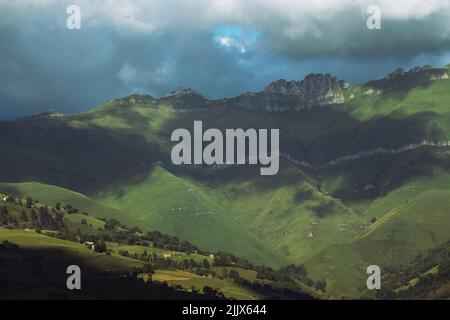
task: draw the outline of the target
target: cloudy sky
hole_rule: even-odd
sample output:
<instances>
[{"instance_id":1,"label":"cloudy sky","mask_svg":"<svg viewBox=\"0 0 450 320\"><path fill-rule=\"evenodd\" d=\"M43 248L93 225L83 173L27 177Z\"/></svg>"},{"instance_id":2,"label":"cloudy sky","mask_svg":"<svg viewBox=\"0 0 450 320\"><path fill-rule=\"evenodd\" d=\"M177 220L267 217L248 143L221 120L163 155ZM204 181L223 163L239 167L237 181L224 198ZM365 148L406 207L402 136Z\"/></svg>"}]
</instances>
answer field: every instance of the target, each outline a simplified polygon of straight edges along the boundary
<instances>
[{"instance_id":1,"label":"cloudy sky","mask_svg":"<svg viewBox=\"0 0 450 320\"><path fill-rule=\"evenodd\" d=\"M190 87L210 98L219 98L262 89L271 81L281 78L299 80L309 73L329 73L353 83L360 83L383 76L399 66L407 68L417 65L429 64L443 66L450 62L450 0L327 0L190 0L97 0L0 0L0 119L8 119L40 112L51 107L68 114L89 109L103 102L135 92L148 93L158 97L180 87ZM81 30L69 30L66 25L67 7L73 3L81 8ZM381 30L369 30L366 25L368 5L378 5L381 9Z\"/></svg>"}]
</instances>

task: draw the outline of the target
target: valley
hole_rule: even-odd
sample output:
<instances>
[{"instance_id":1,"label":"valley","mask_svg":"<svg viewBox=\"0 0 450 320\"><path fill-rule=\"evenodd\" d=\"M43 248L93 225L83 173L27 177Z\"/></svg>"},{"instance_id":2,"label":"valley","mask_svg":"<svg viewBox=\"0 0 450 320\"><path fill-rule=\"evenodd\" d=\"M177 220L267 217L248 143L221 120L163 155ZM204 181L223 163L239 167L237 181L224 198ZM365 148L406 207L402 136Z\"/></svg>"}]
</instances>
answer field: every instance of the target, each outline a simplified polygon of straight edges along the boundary
<instances>
[{"instance_id":1,"label":"valley","mask_svg":"<svg viewBox=\"0 0 450 320\"><path fill-rule=\"evenodd\" d=\"M312 75L299 82L276 81L261 92L244 94L234 98L211 100L192 90L182 89L159 99L137 94L111 101L84 113L52 116L48 114L0 123L0 192L18 198L30 197L49 206L59 203L77 208L79 213L63 215L68 222L77 225L83 221L97 228L104 228L104 219L114 219L139 228L142 234L155 230L174 236L208 252L228 252L255 265L281 270L288 265L304 266L309 279L295 280L302 292L320 299L381 298L365 288L367 265L376 264L385 270L390 296L401 299L398 288L405 286L405 296L414 289L403 282L422 278L412 270L405 271L402 284L395 282L395 269L414 261L423 274L427 271L420 256L428 253L436 263L427 269L436 267L435 284L423 287L439 287L439 297L446 297L448 280L447 266L435 256L442 255L449 240L450 209L450 83L444 75L450 72L448 66L442 69L427 68L410 72L398 73L361 85L351 85L329 76ZM279 173L272 176L261 176L257 165L173 165L171 161L171 133L178 128L191 128L195 121L202 121L204 129L251 128L279 128L280 154ZM215 285L227 297L261 299L264 294L226 279L202 277L189 270L156 269L152 277L181 287ZM141 264L132 255L158 252L157 248L129 247L116 241L105 241L114 258L127 250L134 262L129 266ZM16 236L4 227L0 227L5 239L22 245L49 241L43 234L21 243L25 231ZM242 268L237 271L249 281L255 281L255 272ZM318 289L304 284L319 281ZM432 299L432 292L419 293Z\"/></svg>"}]
</instances>

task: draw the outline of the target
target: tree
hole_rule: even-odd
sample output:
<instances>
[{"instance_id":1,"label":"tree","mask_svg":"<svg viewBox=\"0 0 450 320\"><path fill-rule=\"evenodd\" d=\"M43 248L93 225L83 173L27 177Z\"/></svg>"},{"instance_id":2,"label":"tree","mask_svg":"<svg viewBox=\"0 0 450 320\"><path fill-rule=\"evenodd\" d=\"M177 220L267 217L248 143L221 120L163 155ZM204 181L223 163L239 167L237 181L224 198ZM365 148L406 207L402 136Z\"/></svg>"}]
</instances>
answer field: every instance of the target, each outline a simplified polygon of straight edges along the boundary
<instances>
[{"instance_id":1,"label":"tree","mask_svg":"<svg viewBox=\"0 0 450 320\"><path fill-rule=\"evenodd\" d=\"M21 213L20 220L26 223L26 222L30 221L28 219L28 217L25 211L23 210Z\"/></svg>"},{"instance_id":2,"label":"tree","mask_svg":"<svg viewBox=\"0 0 450 320\"><path fill-rule=\"evenodd\" d=\"M38 218L35 210L33 209L31 212L31 219L32 225L36 227L37 225L38 227Z\"/></svg>"},{"instance_id":3,"label":"tree","mask_svg":"<svg viewBox=\"0 0 450 320\"><path fill-rule=\"evenodd\" d=\"M5 202L14 203L15 202L15 198L11 196L7 196Z\"/></svg>"},{"instance_id":4,"label":"tree","mask_svg":"<svg viewBox=\"0 0 450 320\"><path fill-rule=\"evenodd\" d=\"M186 259L183 259L182 264L182 268L183 270L187 270L190 269L191 265L190 264L190 260Z\"/></svg>"},{"instance_id":5,"label":"tree","mask_svg":"<svg viewBox=\"0 0 450 320\"><path fill-rule=\"evenodd\" d=\"M66 204L66 207L65 208L67 213L69 214L73 214L78 212L79 210L71 205L70 204Z\"/></svg>"},{"instance_id":6,"label":"tree","mask_svg":"<svg viewBox=\"0 0 450 320\"><path fill-rule=\"evenodd\" d=\"M32 204L33 204L33 200L32 198L28 196L26 199L26 206L27 208L31 208Z\"/></svg>"},{"instance_id":7,"label":"tree","mask_svg":"<svg viewBox=\"0 0 450 320\"><path fill-rule=\"evenodd\" d=\"M59 211L57 211L55 215L55 221L57 225L57 228L61 229L62 228L63 228L65 224L64 223L64 213Z\"/></svg>"},{"instance_id":8,"label":"tree","mask_svg":"<svg viewBox=\"0 0 450 320\"><path fill-rule=\"evenodd\" d=\"M17 216L11 216L10 219L12 225L17 228L19 225L18 221L16 217Z\"/></svg>"},{"instance_id":9,"label":"tree","mask_svg":"<svg viewBox=\"0 0 450 320\"><path fill-rule=\"evenodd\" d=\"M240 275L238 271L234 270L230 270L228 274L230 276L228 277L232 279L236 279L240 278Z\"/></svg>"},{"instance_id":10,"label":"tree","mask_svg":"<svg viewBox=\"0 0 450 320\"><path fill-rule=\"evenodd\" d=\"M100 241L95 244L94 250L99 253L103 253L106 252L107 248L105 243L104 241Z\"/></svg>"},{"instance_id":11,"label":"tree","mask_svg":"<svg viewBox=\"0 0 450 320\"><path fill-rule=\"evenodd\" d=\"M326 282L321 280L317 280L316 282L315 280L314 286L316 290L320 290L324 291L324 290L326 287Z\"/></svg>"},{"instance_id":12,"label":"tree","mask_svg":"<svg viewBox=\"0 0 450 320\"><path fill-rule=\"evenodd\" d=\"M7 225L9 221L9 215L8 210L6 206L2 206L0 210L0 224L5 225Z\"/></svg>"},{"instance_id":13,"label":"tree","mask_svg":"<svg viewBox=\"0 0 450 320\"><path fill-rule=\"evenodd\" d=\"M210 269L211 266L210 265L209 261L205 258L203 261L203 267L206 269Z\"/></svg>"},{"instance_id":14,"label":"tree","mask_svg":"<svg viewBox=\"0 0 450 320\"><path fill-rule=\"evenodd\" d=\"M208 286L206 286L203 288L203 292L207 297L208 295L208 299L211 298L224 298L224 294L215 289Z\"/></svg>"},{"instance_id":15,"label":"tree","mask_svg":"<svg viewBox=\"0 0 450 320\"><path fill-rule=\"evenodd\" d=\"M55 228L55 224L53 220L53 219L49 213L48 207L45 206L40 208L39 217L41 229L42 228L54 229Z\"/></svg>"},{"instance_id":16,"label":"tree","mask_svg":"<svg viewBox=\"0 0 450 320\"><path fill-rule=\"evenodd\" d=\"M155 270L155 269L152 264L147 263L143 266L142 270L144 273L153 274L154 274Z\"/></svg>"},{"instance_id":17,"label":"tree","mask_svg":"<svg viewBox=\"0 0 450 320\"><path fill-rule=\"evenodd\" d=\"M114 218L109 220L105 223L104 228L108 230L113 230L120 225L120 222Z\"/></svg>"},{"instance_id":18,"label":"tree","mask_svg":"<svg viewBox=\"0 0 450 320\"><path fill-rule=\"evenodd\" d=\"M223 268L222 273L224 278L229 278L229 272L228 268L224 267L226 268Z\"/></svg>"},{"instance_id":19,"label":"tree","mask_svg":"<svg viewBox=\"0 0 450 320\"><path fill-rule=\"evenodd\" d=\"M61 209L61 205L58 201L55 205L55 209L58 211L62 210Z\"/></svg>"}]
</instances>

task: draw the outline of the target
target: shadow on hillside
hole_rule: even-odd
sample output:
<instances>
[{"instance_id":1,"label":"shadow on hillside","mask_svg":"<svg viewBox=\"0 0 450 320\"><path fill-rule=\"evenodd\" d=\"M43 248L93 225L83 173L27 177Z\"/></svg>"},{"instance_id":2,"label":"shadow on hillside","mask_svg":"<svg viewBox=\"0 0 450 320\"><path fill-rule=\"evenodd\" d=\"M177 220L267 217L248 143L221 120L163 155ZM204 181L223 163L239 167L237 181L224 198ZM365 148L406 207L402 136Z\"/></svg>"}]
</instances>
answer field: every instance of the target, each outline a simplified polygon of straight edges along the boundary
<instances>
[{"instance_id":1,"label":"shadow on hillside","mask_svg":"<svg viewBox=\"0 0 450 320\"><path fill-rule=\"evenodd\" d=\"M409 179L432 175L432 167L448 168L448 162L424 150L412 151L394 155L375 156L345 163L322 170L316 170L280 161L280 172L275 176L260 176L260 165L240 165L212 171L210 167L194 171L190 166L171 166L170 155L163 151L162 146L145 138L146 122L139 115L127 108L104 109L102 114L107 115L111 112L124 118L128 125L136 127L111 129L95 126L73 128L64 121L41 120L8 122L0 122L0 181L9 182L36 181L68 188L86 194L97 194L113 187L119 197L121 187L142 182L148 177L155 163L161 163L174 174L194 178L210 186L248 182L248 192L270 191L283 186L297 186L302 182L307 181L320 192L320 182L334 176L343 176L347 182L333 196L348 198L355 196L355 191L370 186L370 192L359 193L357 197L363 196L374 198L387 193ZM335 106L302 111L281 113L253 112L222 108L204 112L178 113L163 126L161 139L170 141L170 133L177 128L186 128L192 132L194 120L202 120L204 128L217 128L223 131L228 128L280 128L280 150L299 160L309 162L317 166L337 158L378 147L393 148L425 139L438 141L447 134L440 127L428 125L439 116L430 111L404 117L395 114L389 117L372 119L364 123L348 114L348 106ZM89 114L81 114L70 118L84 122Z\"/></svg>"},{"instance_id":2,"label":"shadow on hillside","mask_svg":"<svg viewBox=\"0 0 450 320\"><path fill-rule=\"evenodd\" d=\"M408 116L403 116L395 113L387 117L374 118L368 121L360 121L338 107L324 108L299 112L273 113L230 110L221 113L219 118L207 113L186 114L166 124L167 132L177 128L186 128L192 132L193 120L203 120L203 129L218 128L223 132L227 128L280 128L281 152L286 153L299 160L309 162L318 167L327 163L331 160L380 147L393 149L424 140L439 141L447 140L446 131L430 124L440 116L432 112L424 112ZM341 176L346 183L333 192L332 196L347 200L356 198L371 199L379 197L413 179L433 176L433 168L449 169L450 162L443 156L439 156L429 148L419 149L392 154L375 155L346 162L318 170L281 160L279 173L274 176L260 176L260 165L243 165L227 167L214 170L207 166L199 170L192 170L187 167L167 167L177 175L193 177L209 186L248 182L252 184L246 184L248 192L269 191L284 186L297 186L302 182L307 181L320 192L327 192L320 187L322 181L329 179L333 176ZM292 165L299 169L293 170Z\"/></svg>"},{"instance_id":3,"label":"shadow on hillside","mask_svg":"<svg viewBox=\"0 0 450 320\"><path fill-rule=\"evenodd\" d=\"M85 128L74 128L61 121L17 121L0 123L0 135L5 138L0 141L0 181L7 182L24 182L35 181L67 188L86 194L94 194L114 185L133 183L145 180L153 163L161 159L162 155L158 146L147 141L135 131L127 129L109 129L92 126Z\"/></svg>"},{"instance_id":4,"label":"shadow on hillside","mask_svg":"<svg viewBox=\"0 0 450 320\"><path fill-rule=\"evenodd\" d=\"M86 299L167 300L186 299L190 300L209 299L216 299L219 297L190 292L177 290L164 283L152 282L145 282L137 277L140 270L124 266L121 270L115 267L112 257L102 255L87 257L77 256L78 252L68 252L61 249L26 249L21 248L8 252L2 252L0 268L0 299L4 300L31 299L47 300L60 299L67 300ZM66 282L70 274L65 273L69 265L78 265L81 270L81 290L68 290ZM109 259L109 263L105 259Z\"/></svg>"}]
</instances>

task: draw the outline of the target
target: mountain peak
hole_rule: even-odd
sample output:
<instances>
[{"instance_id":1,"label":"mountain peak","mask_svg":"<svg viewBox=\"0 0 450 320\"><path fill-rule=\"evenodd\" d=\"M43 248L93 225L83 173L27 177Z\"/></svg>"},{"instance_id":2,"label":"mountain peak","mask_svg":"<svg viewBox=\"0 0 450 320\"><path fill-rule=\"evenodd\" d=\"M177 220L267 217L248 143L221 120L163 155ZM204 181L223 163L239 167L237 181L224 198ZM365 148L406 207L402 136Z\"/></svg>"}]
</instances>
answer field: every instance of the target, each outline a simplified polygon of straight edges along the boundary
<instances>
[{"instance_id":1,"label":"mountain peak","mask_svg":"<svg viewBox=\"0 0 450 320\"><path fill-rule=\"evenodd\" d=\"M350 87L350 84L326 73L327 74L309 74L303 80L297 81L289 81L282 79L272 82L262 91L258 93L241 95L235 99L235 107L247 110L262 110L279 112L293 110L297 111L317 107L344 103L344 90Z\"/></svg>"},{"instance_id":2,"label":"mountain peak","mask_svg":"<svg viewBox=\"0 0 450 320\"><path fill-rule=\"evenodd\" d=\"M387 75L384 79L388 80L407 75L410 75L422 72L429 70L433 70L434 69L431 65L427 65L422 67L420 66L416 66L412 68L408 71L406 71L402 68L398 68L391 73ZM435 70L440 70L438 69L437 69Z\"/></svg>"},{"instance_id":3,"label":"mountain peak","mask_svg":"<svg viewBox=\"0 0 450 320\"><path fill-rule=\"evenodd\" d=\"M139 104L148 104L152 102L156 98L148 94L144 94L134 93L130 95L125 97L114 100L114 101L119 103L120 105Z\"/></svg>"},{"instance_id":4,"label":"mountain peak","mask_svg":"<svg viewBox=\"0 0 450 320\"><path fill-rule=\"evenodd\" d=\"M424 66L416 66L407 71L402 68L399 68L395 70L382 79L370 81L365 84L366 87L372 87L378 89L379 93L395 90L408 90L419 85L421 85L437 80L445 80L449 78L447 71L447 69L435 68L429 65ZM370 90L366 91L370 93Z\"/></svg>"},{"instance_id":5,"label":"mountain peak","mask_svg":"<svg viewBox=\"0 0 450 320\"><path fill-rule=\"evenodd\" d=\"M45 119L50 119L55 118L62 117L65 115L63 114L58 112L51 108L50 107L47 111L40 113L36 115L24 117L19 119L20 120L26 120Z\"/></svg>"},{"instance_id":6,"label":"mountain peak","mask_svg":"<svg viewBox=\"0 0 450 320\"><path fill-rule=\"evenodd\" d=\"M287 81L283 79L278 80L271 83L263 90L263 93L270 93L290 95L298 96L319 95L329 91L344 89L350 87L350 84L334 77L327 73L325 74L316 74L310 73L303 80L297 81Z\"/></svg>"},{"instance_id":7,"label":"mountain peak","mask_svg":"<svg viewBox=\"0 0 450 320\"><path fill-rule=\"evenodd\" d=\"M177 98L181 97L190 96L201 96L202 98L202 95L196 91L190 88L186 88L180 87L175 90L171 92L162 98L174 97L178 97Z\"/></svg>"}]
</instances>

